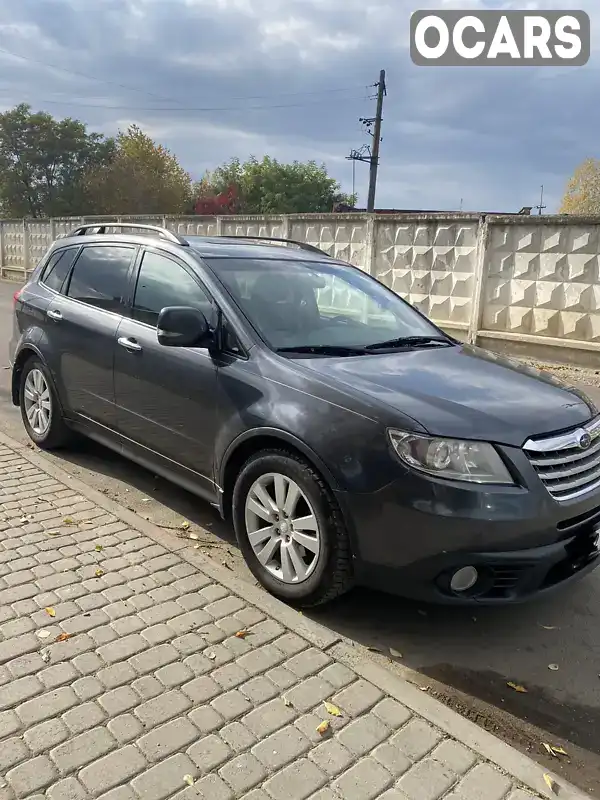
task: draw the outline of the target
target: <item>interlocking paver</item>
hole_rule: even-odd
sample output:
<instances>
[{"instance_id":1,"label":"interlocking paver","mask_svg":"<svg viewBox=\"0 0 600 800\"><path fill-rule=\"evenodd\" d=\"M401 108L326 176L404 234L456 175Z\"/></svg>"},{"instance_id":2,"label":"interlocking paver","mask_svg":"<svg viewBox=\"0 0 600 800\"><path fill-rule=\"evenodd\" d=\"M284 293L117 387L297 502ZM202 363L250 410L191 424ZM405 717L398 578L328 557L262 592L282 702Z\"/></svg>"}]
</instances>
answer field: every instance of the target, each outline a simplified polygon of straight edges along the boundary
<instances>
[{"instance_id":1,"label":"interlocking paver","mask_svg":"<svg viewBox=\"0 0 600 800\"><path fill-rule=\"evenodd\" d=\"M0 444L0 777L0 800L260 800L523 800L531 795L520 784L340 662L207 575L179 555L133 529ZM327 713L325 699L342 709L341 718ZM89 521L85 526L65 525L66 516ZM330 727L324 734L317 729L325 719ZM62 631L71 634L65 641L54 641ZM95 576L100 564L105 574Z\"/></svg>"}]
</instances>

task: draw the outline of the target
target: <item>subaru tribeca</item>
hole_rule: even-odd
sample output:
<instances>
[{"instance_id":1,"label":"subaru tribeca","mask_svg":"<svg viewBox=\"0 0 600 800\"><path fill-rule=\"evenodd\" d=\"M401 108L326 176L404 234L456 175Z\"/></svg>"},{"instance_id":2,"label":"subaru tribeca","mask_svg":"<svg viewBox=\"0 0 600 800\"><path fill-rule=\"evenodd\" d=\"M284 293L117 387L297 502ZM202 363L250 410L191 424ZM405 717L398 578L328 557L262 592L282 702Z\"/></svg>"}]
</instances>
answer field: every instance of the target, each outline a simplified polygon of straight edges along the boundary
<instances>
[{"instance_id":1,"label":"subaru tribeca","mask_svg":"<svg viewBox=\"0 0 600 800\"><path fill-rule=\"evenodd\" d=\"M65 446L74 433L88 436L204 498L232 520L241 550L256 579L274 595L302 607L324 603L358 583L424 600L451 603L509 603L536 596L582 577L599 563L597 527L600 523L600 415L590 398L553 377L453 339L397 295L364 272L304 243L255 237L181 237L157 226L86 224L53 244L26 285L14 295L14 335L11 342L12 394L31 440L45 450Z\"/></svg>"}]
</instances>

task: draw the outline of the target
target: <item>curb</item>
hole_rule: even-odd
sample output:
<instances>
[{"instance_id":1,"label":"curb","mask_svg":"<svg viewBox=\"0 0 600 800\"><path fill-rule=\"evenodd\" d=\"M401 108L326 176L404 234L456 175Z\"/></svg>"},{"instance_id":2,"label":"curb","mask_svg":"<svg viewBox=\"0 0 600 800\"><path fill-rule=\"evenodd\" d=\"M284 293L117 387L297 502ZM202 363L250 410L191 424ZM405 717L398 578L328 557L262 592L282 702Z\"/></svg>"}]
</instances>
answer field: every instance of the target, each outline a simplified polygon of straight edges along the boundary
<instances>
[{"instance_id":1,"label":"curb","mask_svg":"<svg viewBox=\"0 0 600 800\"><path fill-rule=\"evenodd\" d=\"M171 534L125 508L0 430L0 444L10 448L38 468L152 540L172 551L241 598L304 638L317 648L322 649L410 709L416 714L479 754L482 758L494 764L540 796L565 800L591 800L593 799L555 774L549 773L560 787L558 796L549 790L543 779L544 770L539 764L404 680L360 653L360 649L350 647L341 636L289 607L263 590L242 580L191 547L183 539L175 539Z\"/></svg>"}]
</instances>

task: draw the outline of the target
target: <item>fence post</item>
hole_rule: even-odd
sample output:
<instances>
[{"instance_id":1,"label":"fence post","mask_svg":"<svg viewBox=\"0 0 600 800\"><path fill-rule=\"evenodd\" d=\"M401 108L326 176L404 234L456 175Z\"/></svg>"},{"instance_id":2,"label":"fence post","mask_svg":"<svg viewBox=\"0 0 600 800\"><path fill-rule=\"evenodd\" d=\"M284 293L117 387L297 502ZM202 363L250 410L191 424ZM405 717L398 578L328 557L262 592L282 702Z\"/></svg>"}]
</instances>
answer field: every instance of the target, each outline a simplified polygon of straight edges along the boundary
<instances>
[{"instance_id":1,"label":"fence post","mask_svg":"<svg viewBox=\"0 0 600 800\"><path fill-rule=\"evenodd\" d=\"M30 268L30 246L29 229L28 224L26 218L23 221L23 264L24 280L27 280L27 273Z\"/></svg>"},{"instance_id":2,"label":"fence post","mask_svg":"<svg viewBox=\"0 0 600 800\"><path fill-rule=\"evenodd\" d=\"M288 214L284 214L286 215L282 215L282 231L281 238L288 239L292 238L291 235L291 221Z\"/></svg>"},{"instance_id":3,"label":"fence post","mask_svg":"<svg viewBox=\"0 0 600 800\"><path fill-rule=\"evenodd\" d=\"M468 342L473 345L477 343L478 334L480 327L483 308L487 264L486 259L489 234L489 224L486 217L482 216L479 220L477 235L476 251L475 258L475 284L468 333Z\"/></svg>"},{"instance_id":4,"label":"fence post","mask_svg":"<svg viewBox=\"0 0 600 800\"><path fill-rule=\"evenodd\" d=\"M223 224L223 218L217 214L216 219L216 235L218 236L222 236Z\"/></svg>"},{"instance_id":5,"label":"fence post","mask_svg":"<svg viewBox=\"0 0 600 800\"><path fill-rule=\"evenodd\" d=\"M375 277L376 268L375 264L376 254L376 214L368 214L366 222L365 257L364 270L370 275Z\"/></svg>"},{"instance_id":6,"label":"fence post","mask_svg":"<svg viewBox=\"0 0 600 800\"><path fill-rule=\"evenodd\" d=\"M0 220L0 278L4 277L3 276L3 267L5 266L4 257L4 240L5 238L4 233L5 229L4 222Z\"/></svg>"},{"instance_id":7,"label":"fence post","mask_svg":"<svg viewBox=\"0 0 600 800\"><path fill-rule=\"evenodd\" d=\"M52 243L56 240L57 236L56 231L56 222L55 218L51 218L50 221L50 235L51 243Z\"/></svg>"}]
</instances>

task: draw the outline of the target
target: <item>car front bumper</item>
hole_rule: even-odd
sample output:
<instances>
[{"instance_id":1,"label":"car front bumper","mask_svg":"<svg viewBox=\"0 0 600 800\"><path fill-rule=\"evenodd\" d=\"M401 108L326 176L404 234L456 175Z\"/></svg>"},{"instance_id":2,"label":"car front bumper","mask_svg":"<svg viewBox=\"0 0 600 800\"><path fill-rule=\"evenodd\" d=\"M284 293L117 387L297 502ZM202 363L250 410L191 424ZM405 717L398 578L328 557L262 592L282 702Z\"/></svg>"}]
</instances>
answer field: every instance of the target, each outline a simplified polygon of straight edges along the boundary
<instances>
[{"instance_id":1,"label":"car front bumper","mask_svg":"<svg viewBox=\"0 0 600 800\"><path fill-rule=\"evenodd\" d=\"M408 474L379 491L368 494L337 492L337 498L351 530L357 580L360 584L422 601L461 605L515 603L548 593L582 577L600 564L598 537L600 530L600 492L596 491L573 503L557 503L540 483L531 488L468 486ZM471 590L460 593L450 590L450 579L455 571L466 566L476 567L480 578Z\"/></svg>"}]
</instances>

